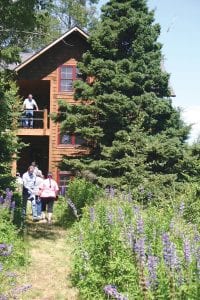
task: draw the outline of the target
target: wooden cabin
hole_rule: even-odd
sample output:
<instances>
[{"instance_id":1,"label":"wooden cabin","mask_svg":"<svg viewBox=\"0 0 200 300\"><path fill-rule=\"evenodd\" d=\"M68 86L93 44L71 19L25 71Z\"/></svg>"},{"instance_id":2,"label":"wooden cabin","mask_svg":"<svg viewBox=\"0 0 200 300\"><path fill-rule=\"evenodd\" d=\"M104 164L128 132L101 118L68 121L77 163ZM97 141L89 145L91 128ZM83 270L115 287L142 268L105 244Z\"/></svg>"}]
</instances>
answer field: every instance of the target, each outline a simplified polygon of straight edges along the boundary
<instances>
[{"instance_id":1,"label":"wooden cabin","mask_svg":"<svg viewBox=\"0 0 200 300\"><path fill-rule=\"evenodd\" d=\"M26 128L23 124L23 115L19 121L19 126L18 135L22 141L28 145L21 150L20 157L15 163L13 167L13 172L19 171L22 175L26 171L31 162L35 161L45 175L48 170L52 172L54 177L58 182L60 186L65 186L71 175L68 170L62 171L59 170L59 163L64 155L75 155L82 150L83 153L88 150L82 145L82 140L80 136L70 136L68 133L64 134L60 134L59 125L53 122L49 115L58 111L58 100L64 100L72 105L77 104L74 100L73 95L73 81L78 78L77 62L81 59L82 55L88 48L87 40L88 36L84 31L77 27L74 27L59 38L47 46L24 61L15 68L20 95L23 99L27 98L28 94L32 94L38 105L40 111L34 111L33 122L33 128Z\"/></svg>"}]
</instances>

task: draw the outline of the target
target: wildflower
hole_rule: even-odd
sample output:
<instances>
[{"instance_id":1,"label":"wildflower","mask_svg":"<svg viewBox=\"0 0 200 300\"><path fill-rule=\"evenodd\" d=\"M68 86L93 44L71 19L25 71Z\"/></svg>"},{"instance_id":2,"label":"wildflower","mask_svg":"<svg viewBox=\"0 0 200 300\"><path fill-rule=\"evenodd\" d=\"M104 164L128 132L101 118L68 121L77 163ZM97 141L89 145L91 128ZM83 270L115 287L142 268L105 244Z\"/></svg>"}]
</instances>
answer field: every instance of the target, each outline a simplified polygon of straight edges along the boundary
<instances>
[{"instance_id":1,"label":"wildflower","mask_svg":"<svg viewBox=\"0 0 200 300\"><path fill-rule=\"evenodd\" d=\"M134 249L137 255L138 259L141 264L144 264L145 262L145 239L143 238L141 238L136 241Z\"/></svg>"},{"instance_id":2,"label":"wildflower","mask_svg":"<svg viewBox=\"0 0 200 300\"><path fill-rule=\"evenodd\" d=\"M124 296L118 292L116 286L112 285L106 285L103 290L104 290L105 294L109 297L110 296L114 298L114 299L123 300L128 300L127 297Z\"/></svg>"},{"instance_id":3,"label":"wildflower","mask_svg":"<svg viewBox=\"0 0 200 300\"><path fill-rule=\"evenodd\" d=\"M136 222L137 229L137 233L140 235L144 233L144 223L142 217L143 216L139 216Z\"/></svg>"},{"instance_id":4,"label":"wildflower","mask_svg":"<svg viewBox=\"0 0 200 300\"><path fill-rule=\"evenodd\" d=\"M132 196L129 190L128 197L128 202L132 202L133 198L132 200Z\"/></svg>"},{"instance_id":5,"label":"wildflower","mask_svg":"<svg viewBox=\"0 0 200 300\"><path fill-rule=\"evenodd\" d=\"M30 284L26 284L24 285L23 285L12 290L13 293L18 293L16 294L26 292L28 290L33 286Z\"/></svg>"},{"instance_id":6,"label":"wildflower","mask_svg":"<svg viewBox=\"0 0 200 300\"><path fill-rule=\"evenodd\" d=\"M145 190L143 186L139 186L139 188L138 189L141 194L143 194Z\"/></svg>"},{"instance_id":7,"label":"wildflower","mask_svg":"<svg viewBox=\"0 0 200 300\"><path fill-rule=\"evenodd\" d=\"M13 272L8 272L10 271L6 272L6 276L12 278L18 277L17 276L17 274Z\"/></svg>"},{"instance_id":8,"label":"wildflower","mask_svg":"<svg viewBox=\"0 0 200 300\"><path fill-rule=\"evenodd\" d=\"M95 221L95 211L94 207L90 207L89 212L90 210L90 219L92 223Z\"/></svg>"},{"instance_id":9,"label":"wildflower","mask_svg":"<svg viewBox=\"0 0 200 300\"><path fill-rule=\"evenodd\" d=\"M0 296L0 300L8 300L8 297L2 294Z\"/></svg>"},{"instance_id":10,"label":"wildflower","mask_svg":"<svg viewBox=\"0 0 200 300\"><path fill-rule=\"evenodd\" d=\"M191 261L191 248L189 240L186 239L184 242L184 255L185 261L188 265Z\"/></svg>"},{"instance_id":11,"label":"wildflower","mask_svg":"<svg viewBox=\"0 0 200 300\"><path fill-rule=\"evenodd\" d=\"M4 199L2 195L0 195L0 204L3 204L4 203Z\"/></svg>"},{"instance_id":12,"label":"wildflower","mask_svg":"<svg viewBox=\"0 0 200 300\"><path fill-rule=\"evenodd\" d=\"M163 255L164 261L166 266L173 270L174 269L178 269L179 267L179 260L177 256L176 249L176 248L175 244L170 241L169 236L167 233L164 233L162 237L163 245Z\"/></svg>"},{"instance_id":13,"label":"wildflower","mask_svg":"<svg viewBox=\"0 0 200 300\"><path fill-rule=\"evenodd\" d=\"M4 271L3 270L3 265L4 264L0 263L0 272Z\"/></svg>"},{"instance_id":14,"label":"wildflower","mask_svg":"<svg viewBox=\"0 0 200 300\"><path fill-rule=\"evenodd\" d=\"M179 207L179 214L182 216L184 213L185 205L183 201L182 201Z\"/></svg>"},{"instance_id":15,"label":"wildflower","mask_svg":"<svg viewBox=\"0 0 200 300\"><path fill-rule=\"evenodd\" d=\"M109 190L109 192L110 198L114 198L115 194L115 191L113 187L111 186Z\"/></svg>"},{"instance_id":16,"label":"wildflower","mask_svg":"<svg viewBox=\"0 0 200 300\"><path fill-rule=\"evenodd\" d=\"M200 247L198 247L196 253L196 263L198 275L200 278Z\"/></svg>"},{"instance_id":17,"label":"wildflower","mask_svg":"<svg viewBox=\"0 0 200 300\"><path fill-rule=\"evenodd\" d=\"M148 261L147 261L149 276L149 283L152 288L154 288L157 284L157 272L158 258L154 256L148 256Z\"/></svg>"},{"instance_id":18,"label":"wildflower","mask_svg":"<svg viewBox=\"0 0 200 300\"><path fill-rule=\"evenodd\" d=\"M108 223L111 225L113 224L113 215L111 211L108 211L107 214Z\"/></svg>"},{"instance_id":19,"label":"wildflower","mask_svg":"<svg viewBox=\"0 0 200 300\"><path fill-rule=\"evenodd\" d=\"M9 256L11 254L13 246L11 245L4 244L0 244L0 256Z\"/></svg>"},{"instance_id":20,"label":"wildflower","mask_svg":"<svg viewBox=\"0 0 200 300\"><path fill-rule=\"evenodd\" d=\"M69 206L70 206L73 211L74 214L77 219L79 218L79 217L76 207L72 201L71 199L67 199L67 202Z\"/></svg>"},{"instance_id":21,"label":"wildflower","mask_svg":"<svg viewBox=\"0 0 200 300\"><path fill-rule=\"evenodd\" d=\"M153 197L153 193L152 192L148 192L147 195L147 200L150 201L151 201L152 197Z\"/></svg>"},{"instance_id":22,"label":"wildflower","mask_svg":"<svg viewBox=\"0 0 200 300\"><path fill-rule=\"evenodd\" d=\"M119 222L123 222L124 220L124 212L122 208L123 207L118 207L118 218Z\"/></svg>"}]
</instances>

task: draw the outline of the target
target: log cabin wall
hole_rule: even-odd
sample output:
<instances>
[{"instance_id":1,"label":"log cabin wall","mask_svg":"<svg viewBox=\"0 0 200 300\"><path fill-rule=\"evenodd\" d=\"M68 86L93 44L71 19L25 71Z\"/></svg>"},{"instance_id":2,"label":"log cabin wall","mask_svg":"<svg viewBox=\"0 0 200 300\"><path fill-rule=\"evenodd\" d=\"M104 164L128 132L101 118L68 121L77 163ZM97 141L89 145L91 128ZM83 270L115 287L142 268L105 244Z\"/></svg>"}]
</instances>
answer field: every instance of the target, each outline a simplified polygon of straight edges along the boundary
<instances>
[{"instance_id":1,"label":"log cabin wall","mask_svg":"<svg viewBox=\"0 0 200 300\"><path fill-rule=\"evenodd\" d=\"M75 31L52 47L33 60L31 61L18 71L17 76L18 82L25 80L31 81L40 80L50 80L50 97L49 112L50 114L58 111L58 100L63 100L76 106L76 102L74 101L73 92L60 92L60 66L65 65L76 66L78 61L81 59L82 55L88 48L87 39L78 32ZM58 180L58 165L61 160L63 155L72 155L76 156L81 151L83 154L87 152L86 148L74 145L59 145L59 125L50 120L49 125L49 169L53 174L54 178Z\"/></svg>"}]
</instances>

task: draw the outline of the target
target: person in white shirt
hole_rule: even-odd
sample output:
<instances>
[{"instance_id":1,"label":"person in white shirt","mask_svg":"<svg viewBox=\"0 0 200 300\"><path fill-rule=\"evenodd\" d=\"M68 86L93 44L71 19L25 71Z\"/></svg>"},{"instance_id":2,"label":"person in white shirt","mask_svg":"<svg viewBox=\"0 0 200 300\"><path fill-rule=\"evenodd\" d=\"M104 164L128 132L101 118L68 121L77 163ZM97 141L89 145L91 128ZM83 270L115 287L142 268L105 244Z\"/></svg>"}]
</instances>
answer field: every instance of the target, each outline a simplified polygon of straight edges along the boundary
<instances>
[{"instance_id":1,"label":"person in white shirt","mask_svg":"<svg viewBox=\"0 0 200 300\"><path fill-rule=\"evenodd\" d=\"M23 108L25 111L25 115L26 119L24 121L23 127L26 127L33 128L33 117L34 107L38 112L38 106L36 102L33 98L32 94L30 94L29 93L28 98L25 99L23 103Z\"/></svg>"}]
</instances>

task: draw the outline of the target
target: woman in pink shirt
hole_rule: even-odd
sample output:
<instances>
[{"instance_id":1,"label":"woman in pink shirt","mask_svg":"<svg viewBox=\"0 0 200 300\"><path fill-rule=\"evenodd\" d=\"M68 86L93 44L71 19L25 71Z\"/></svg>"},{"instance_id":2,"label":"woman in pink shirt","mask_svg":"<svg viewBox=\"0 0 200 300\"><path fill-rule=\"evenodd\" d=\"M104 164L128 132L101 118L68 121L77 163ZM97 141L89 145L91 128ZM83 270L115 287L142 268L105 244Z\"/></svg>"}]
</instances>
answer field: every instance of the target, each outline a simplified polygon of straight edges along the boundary
<instances>
[{"instance_id":1,"label":"woman in pink shirt","mask_svg":"<svg viewBox=\"0 0 200 300\"><path fill-rule=\"evenodd\" d=\"M47 219L49 224L51 224L52 220L53 208L54 202L56 199L59 189L57 184L55 180L53 180L52 175L53 174L49 172L47 178L48 179L43 180L43 181L39 188L40 192L40 196L42 203L42 219L45 219L45 215L46 209L47 207L47 212L48 214Z\"/></svg>"}]
</instances>

